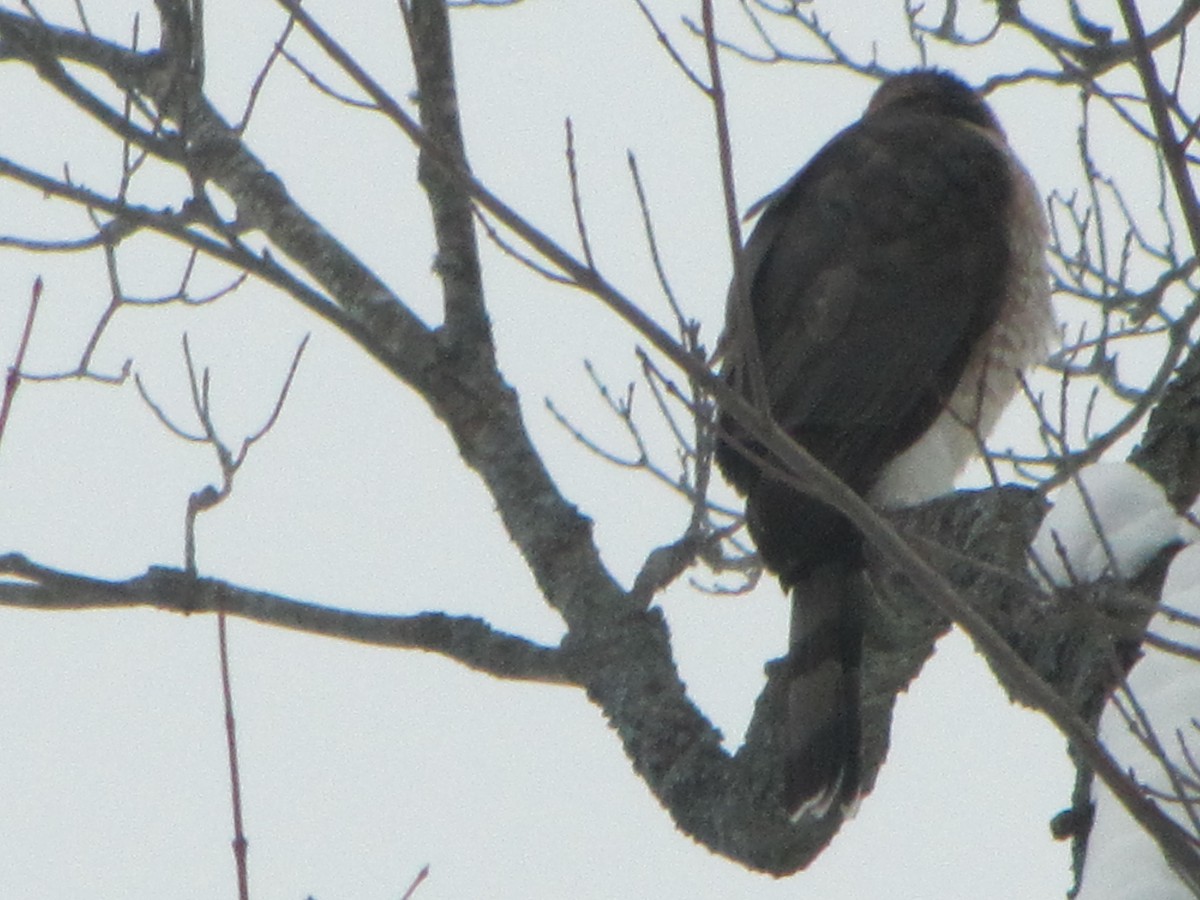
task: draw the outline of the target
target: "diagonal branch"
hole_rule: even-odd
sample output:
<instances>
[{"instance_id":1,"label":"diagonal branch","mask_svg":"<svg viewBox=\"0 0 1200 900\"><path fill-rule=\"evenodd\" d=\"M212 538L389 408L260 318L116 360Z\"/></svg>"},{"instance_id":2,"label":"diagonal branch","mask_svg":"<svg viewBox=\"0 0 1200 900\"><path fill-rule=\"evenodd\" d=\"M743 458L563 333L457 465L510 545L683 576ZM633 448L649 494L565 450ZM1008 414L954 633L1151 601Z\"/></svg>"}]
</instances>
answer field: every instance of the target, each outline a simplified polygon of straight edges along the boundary
<instances>
[{"instance_id":1,"label":"diagonal branch","mask_svg":"<svg viewBox=\"0 0 1200 900\"><path fill-rule=\"evenodd\" d=\"M1152 118L1159 146L1177 196L1178 203L1185 220L1194 252L1200 253L1200 204L1187 165L1186 144L1177 138L1167 103L1168 91L1160 81L1152 53L1157 43L1145 34L1137 7L1133 0L1118 0L1134 52L1135 67L1141 80ZM1200 12L1200 0L1190 0L1185 5L1193 16Z\"/></svg>"},{"instance_id":2,"label":"diagonal branch","mask_svg":"<svg viewBox=\"0 0 1200 900\"><path fill-rule=\"evenodd\" d=\"M1102 40L1082 41L1072 40L1038 24L1024 15L1017 0L1001 0L997 5L999 21L1025 32L1065 65L1070 60L1068 68L1080 70L1092 79L1119 66L1125 65L1140 56L1145 48L1156 49L1178 38L1200 12L1200 0L1182 0L1170 18L1151 35L1136 39L1130 30L1130 39L1123 41ZM1123 14L1126 7L1125 0L1119 0Z\"/></svg>"},{"instance_id":3,"label":"diagonal branch","mask_svg":"<svg viewBox=\"0 0 1200 900\"><path fill-rule=\"evenodd\" d=\"M2 441L14 399L22 378L22 367L29 343L38 306L43 290L43 282L39 275L32 287L30 301L14 359L5 374L0 401L0 441Z\"/></svg>"},{"instance_id":4,"label":"diagonal branch","mask_svg":"<svg viewBox=\"0 0 1200 900\"><path fill-rule=\"evenodd\" d=\"M121 76L180 116L189 141L188 169L197 184L214 181L237 202L240 227L259 228L327 290L340 316L337 324L397 375L416 385L451 431L466 462L482 475L545 597L567 620L566 654L498 633L477 621L430 614L412 617L365 617L205 581L178 581L184 574L157 569L113 592L112 584L42 572L48 583L0 584L0 598L38 607L67 596L92 597L92 605L162 604L164 589L175 589L168 608L190 611L218 608L292 628L298 616L318 622L317 632L383 644L379 633L395 627L402 635L390 645L431 649L498 675L498 665L480 658L477 644L498 644L523 660L513 675L586 684L589 695L613 720L638 771L683 827L718 851L777 873L792 871L813 857L827 837L793 828L774 812L761 773L750 771L748 758L729 759L715 731L688 700L673 663L669 635L660 613L622 591L601 564L588 521L558 492L528 439L515 395L493 366L445 358L430 333L351 253L297 207L276 176L251 154L195 87L184 104L166 95L179 86L127 73ZM972 633L1022 683L1021 697L1050 711L1061 728L1095 752L1107 778L1121 778L1085 727L1021 661L1003 653L1004 640L973 616L961 597L858 499L762 415L728 390L707 368L586 263L567 253L484 187L359 66L292 0L279 1L428 158L439 164L459 188L583 290L608 305L707 390L793 474L800 486L846 512L875 546ZM85 43L72 36L69 46L96 53L101 42ZM449 628L473 646L469 652L440 631ZM20 576L19 558L0 558Z\"/></svg>"},{"instance_id":5,"label":"diagonal branch","mask_svg":"<svg viewBox=\"0 0 1200 900\"><path fill-rule=\"evenodd\" d=\"M429 330L370 269L296 203L280 179L246 148L236 127L225 120L202 93L198 80L174 78L171 65L190 67L192 48L173 46L186 42L166 40L161 51L141 54L91 35L51 26L11 12L0 12L0 57L26 61L41 74L47 57L67 59L98 69L122 89L152 100L186 137L185 164L194 184L215 183L237 203L237 228L242 232L260 228L275 246L315 280L338 306L337 310L322 309L321 296L268 258L261 258L235 241L231 247L180 227L166 227L147 210L137 214L130 206L90 193L88 204L112 213L131 216L136 224L161 230L237 266L272 275L269 280L292 293L295 286L303 289L294 295L359 340L367 351L409 382L436 360ZM57 183L5 160L0 162L0 173L77 202ZM144 148L169 161L176 161L154 142ZM140 136L118 128L118 136L137 142ZM116 126L111 117L101 117L102 124ZM188 55L185 60L171 57L174 52ZM165 38L174 32L164 28Z\"/></svg>"},{"instance_id":6,"label":"diagonal branch","mask_svg":"<svg viewBox=\"0 0 1200 900\"><path fill-rule=\"evenodd\" d=\"M721 407L766 448L766 453L793 474L792 485L842 511L886 561L904 571L919 591L964 629L1024 702L1046 713L1137 820L1155 837L1167 858L1200 885L1200 861L1186 834L1142 795L1098 741L1093 730L1060 695L1047 685L980 613L976 610L870 506L782 431L775 423L730 389L606 281L530 225L432 143L431 139L399 106L294 0L278 0L329 55L422 150L427 150L460 179L476 201L576 281L576 285L608 305L714 396ZM626 735L626 745L638 765L638 756ZM678 815L666 795L663 800Z\"/></svg>"}]
</instances>

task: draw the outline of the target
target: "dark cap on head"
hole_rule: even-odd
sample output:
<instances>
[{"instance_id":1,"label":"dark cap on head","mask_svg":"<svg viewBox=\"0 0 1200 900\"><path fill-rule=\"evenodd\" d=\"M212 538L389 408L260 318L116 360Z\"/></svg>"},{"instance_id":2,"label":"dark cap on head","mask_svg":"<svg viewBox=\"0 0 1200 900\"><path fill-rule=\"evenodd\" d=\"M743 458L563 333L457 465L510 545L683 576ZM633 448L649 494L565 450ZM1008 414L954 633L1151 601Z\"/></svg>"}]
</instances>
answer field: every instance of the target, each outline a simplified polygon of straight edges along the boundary
<instances>
[{"instance_id":1,"label":"dark cap on head","mask_svg":"<svg viewBox=\"0 0 1200 900\"><path fill-rule=\"evenodd\" d=\"M908 71L885 80L875 92L866 111L867 116L893 110L951 117L969 122L1002 135L1003 131L988 105L978 93L955 75L942 70L931 69Z\"/></svg>"}]
</instances>

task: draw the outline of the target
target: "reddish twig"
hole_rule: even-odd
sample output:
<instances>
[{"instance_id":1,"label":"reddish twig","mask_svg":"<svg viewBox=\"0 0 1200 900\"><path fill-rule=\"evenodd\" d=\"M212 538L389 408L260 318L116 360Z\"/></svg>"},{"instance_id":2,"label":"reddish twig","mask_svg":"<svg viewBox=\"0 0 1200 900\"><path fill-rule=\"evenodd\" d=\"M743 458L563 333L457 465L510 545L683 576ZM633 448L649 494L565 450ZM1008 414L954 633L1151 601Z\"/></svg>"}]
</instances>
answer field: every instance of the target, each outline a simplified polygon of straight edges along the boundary
<instances>
[{"instance_id":1,"label":"reddish twig","mask_svg":"<svg viewBox=\"0 0 1200 900\"><path fill-rule=\"evenodd\" d=\"M273 409L263 425L254 433L244 438L236 456L220 438L213 420L209 394L210 376L207 367L198 374L186 333L182 343L193 407L204 433L194 435L177 426L149 396L140 379L135 376L135 382L143 399L165 427L182 439L212 445L221 468L222 480L220 487L209 485L189 495L186 510L184 536L185 572L194 579L197 575L195 552L195 523L199 514L218 505L231 494L235 477L253 444L265 436L275 426L288 395L308 340L308 335L299 344ZM244 832L236 731L228 653L227 610L223 601L217 608L219 662L229 764L230 789L234 834L232 846L237 874L239 900L249 900L247 854L248 842Z\"/></svg>"},{"instance_id":2,"label":"reddish twig","mask_svg":"<svg viewBox=\"0 0 1200 900\"><path fill-rule=\"evenodd\" d=\"M21 370L29 342L36 313L43 287L42 279L38 275L32 288L30 302L21 339L18 345L14 361L6 374L3 400L0 404L0 442L3 437L16 391L21 379Z\"/></svg>"},{"instance_id":3,"label":"reddish twig","mask_svg":"<svg viewBox=\"0 0 1200 900\"><path fill-rule=\"evenodd\" d=\"M234 833L232 845L237 872L239 900L249 900L247 854L248 842L244 832L235 721L232 703L232 694L228 655L226 611L222 607L217 614L219 656L230 778L231 801Z\"/></svg>"},{"instance_id":4,"label":"reddish twig","mask_svg":"<svg viewBox=\"0 0 1200 900\"><path fill-rule=\"evenodd\" d=\"M402 896L400 900L411 900L418 886L428 877L430 869L429 864L426 864L418 873L405 892Z\"/></svg>"}]
</instances>

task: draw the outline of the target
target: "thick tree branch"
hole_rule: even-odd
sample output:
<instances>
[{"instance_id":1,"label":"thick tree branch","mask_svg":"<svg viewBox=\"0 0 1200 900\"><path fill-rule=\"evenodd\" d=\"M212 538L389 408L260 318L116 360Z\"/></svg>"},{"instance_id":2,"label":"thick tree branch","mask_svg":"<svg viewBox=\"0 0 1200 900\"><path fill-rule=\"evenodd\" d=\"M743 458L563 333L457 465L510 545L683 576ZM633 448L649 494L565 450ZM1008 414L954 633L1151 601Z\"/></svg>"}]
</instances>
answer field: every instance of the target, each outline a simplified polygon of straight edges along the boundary
<instances>
[{"instance_id":1,"label":"thick tree branch","mask_svg":"<svg viewBox=\"0 0 1200 900\"><path fill-rule=\"evenodd\" d=\"M846 514L863 533L871 547L900 570L945 614L963 627L1023 701L1047 713L1131 813L1156 838L1169 860L1192 881L1200 884L1200 861L1184 832L1146 799L1097 740L1090 724L1034 671L982 615L963 600L956 590L860 498L843 485L775 425L734 394L651 323L648 328L639 327L646 318L593 272L555 246L549 259L576 278L577 283L608 303L679 365L716 396L719 403L767 447L773 457L799 476L795 481L803 490L831 503ZM311 19L306 20L290 0L279 0L298 14L299 22L423 149L429 140L398 107ZM440 161L459 176L477 200L540 251L544 237L509 210L450 159L440 153ZM670 795L660 787L656 789L684 827L688 827L684 814L670 802ZM639 758L626 735L622 734L637 766ZM653 787L654 773L643 773Z\"/></svg>"},{"instance_id":2,"label":"thick tree branch","mask_svg":"<svg viewBox=\"0 0 1200 900\"><path fill-rule=\"evenodd\" d=\"M1200 368L1200 351L1193 350L1151 414L1144 437L1130 457L1130 461L1142 468L1164 487L1173 505L1180 510L1188 509L1200 494Z\"/></svg>"},{"instance_id":3,"label":"thick tree branch","mask_svg":"<svg viewBox=\"0 0 1200 900\"><path fill-rule=\"evenodd\" d=\"M144 149L168 161L183 163L197 186L212 180L237 203L237 231L262 230L271 242L314 279L348 315L338 325L354 334L376 358L387 357L393 370L411 382L417 372L432 363L436 354L429 331L369 269L295 202L281 180L246 148L237 129L224 120L203 94L197 79L180 77L179 71L191 69L190 58L173 57L168 46L173 31L164 28L164 49L140 54L91 35L45 25L31 18L5 12L0 15L0 57L28 62L60 91L66 86L47 59L68 59L96 68L122 89L150 99L165 118L175 122L186 149L178 154L175 143L145 140L131 134L123 122L83 104L83 110L114 130L121 139L135 139ZM233 263L249 264L255 256L237 245L225 248L213 240L201 249ZM128 215L128 210L101 202L97 208ZM306 292L306 304L322 313L311 289ZM163 223L143 217L134 220L143 226L158 227ZM9 176L19 167L6 163ZM191 53L190 45L175 51ZM70 92L67 99L80 100Z\"/></svg>"},{"instance_id":4,"label":"thick tree branch","mask_svg":"<svg viewBox=\"0 0 1200 900\"><path fill-rule=\"evenodd\" d=\"M0 605L18 608L54 610L154 608L186 614L224 612L252 621L306 633L378 646L423 650L440 654L478 671L502 678L560 684L572 684L563 651L496 630L479 618L429 612L410 615L383 615L355 612L345 608L307 603L272 593L243 588L215 579L193 577L181 569L153 568L140 576L120 581L95 579L38 565L17 554L0 555Z\"/></svg>"},{"instance_id":5,"label":"thick tree branch","mask_svg":"<svg viewBox=\"0 0 1200 900\"><path fill-rule=\"evenodd\" d=\"M601 564L588 521L558 492L528 438L515 394L486 356L451 354L346 248L299 209L275 176L241 144L237 131L221 119L191 81L183 88L165 65L151 79L136 71L113 74L114 81L155 99L187 139L187 168L197 184L213 181L235 200L240 228L259 228L324 287L341 315L340 326L393 372L418 389L449 428L466 462L481 475L546 598L567 620L569 633L560 652L492 631L484 623L432 614L409 617L366 617L203 581L177 582L181 575L160 570L116 585L40 570L13 556L2 561L50 580L44 583L0 585L0 597L27 605L49 605L54 597L74 597L99 606L162 605L151 588L179 590L173 601L181 612L218 609L292 628L299 619L319 623L319 632L374 642L394 628L393 645L435 650L494 674L583 684L615 725L635 766L682 827L719 852L780 875L805 865L822 847L836 823L806 829L791 826L773 800L778 776L768 715L760 715L745 752L730 760L713 728L692 705L677 674L662 614L623 591ZM972 607L888 525L761 414L727 389L706 367L588 265L563 250L469 175L459 150L446 151L430 124L424 129L294 2L279 2L455 186L584 290L605 303L713 395L807 490L846 512L888 563L916 583L919 595L935 600L939 617L963 622L1023 699L1049 712L1061 728L1088 751L1106 780L1124 779L1079 716L1013 650L988 617ZM479 286L462 281L452 304L447 284L447 322L462 313L466 334L483 309ZM66 52L112 58L102 41L51 35ZM414 53L435 68L450 66L449 49L414 41ZM501 665L488 656L498 645L520 661ZM1152 810L1126 792L1123 797L1158 825ZM450 243L462 236L461 226L451 221ZM445 69L431 73L434 82L453 76ZM928 649L910 653L917 667ZM777 701L769 687L762 709ZM1174 844L1169 853L1190 863ZM443 29L426 33L446 41Z\"/></svg>"},{"instance_id":6,"label":"thick tree branch","mask_svg":"<svg viewBox=\"0 0 1200 900\"><path fill-rule=\"evenodd\" d=\"M1106 31L1097 29L1090 35L1093 39L1086 42L1069 39L1038 24L1024 15L1020 8L1020 0L1001 0L997 5L1000 21L1028 34L1060 60L1071 60L1080 71L1075 74L1092 79L1119 66L1129 63L1142 52L1142 47L1157 48L1177 39L1200 12L1200 0L1183 0L1169 19L1148 37L1143 35L1141 44L1135 39L1114 42Z\"/></svg>"},{"instance_id":7,"label":"thick tree branch","mask_svg":"<svg viewBox=\"0 0 1200 900\"><path fill-rule=\"evenodd\" d=\"M434 266L443 283L446 337L464 353L484 353L490 365L495 357L484 301L472 203L462 184L421 150L417 175L429 198L438 250ZM452 55L448 14L444 4L435 0L411 0L411 7L401 0L400 7L404 17L416 73L420 123L432 142L443 149L462 169L469 169L461 127Z\"/></svg>"},{"instance_id":8,"label":"thick tree branch","mask_svg":"<svg viewBox=\"0 0 1200 900\"><path fill-rule=\"evenodd\" d=\"M151 231L171 238L183 245L249 273L287 293L307 308L349 334L358 336L364 340L364 349L378 356L380 349L366 341L359 320L339 307L326 296L273 260L269 254L257 255L239 243L222 242L197 226L199 221L189 208L179 211L152 209L47 176L0 157L0 175L39 191L44 195L68 201L92 212L103 212L114 218L102 226L100 234L84 243L115 243L139 231ZM79 249L80 242L57 243L59 252ZM55 249L49 246L40 249Z\"/></svg>"}]
</instances>

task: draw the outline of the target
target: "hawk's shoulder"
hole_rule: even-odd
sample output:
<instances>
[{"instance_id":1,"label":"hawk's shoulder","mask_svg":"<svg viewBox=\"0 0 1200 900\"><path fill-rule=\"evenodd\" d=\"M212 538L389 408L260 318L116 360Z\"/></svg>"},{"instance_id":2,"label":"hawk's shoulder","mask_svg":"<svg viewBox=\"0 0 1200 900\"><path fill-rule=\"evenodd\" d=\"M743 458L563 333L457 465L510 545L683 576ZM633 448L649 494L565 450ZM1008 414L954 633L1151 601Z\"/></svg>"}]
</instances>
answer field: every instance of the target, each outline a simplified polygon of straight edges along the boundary
<instances>
[{"instance_id":1,"label":"hawk's shoulder","mask_svg":"<svg viewBox=\"0 0 1200 900\"><path fill-rule=\"evenodd\" d=\"M1003 134L986 104L967 85L941 73L919 72L891 79L879 89L863 117L838 134L769 200L738 262L748 294L745 305L731 292L727 325L726 378L755 403L743 354L755 349L761 361L769 406L777 422L851 485L866 491L888 461L902 452L941 414L967 368L972 352L998 320L1011 289L1014 255L1045 240L1039 233L1019 246L1021 230L1040 230L1035 196L1031 218L1028 178L1010 154ZM753 470L726 449L720 462L735 485L746 491L757 478ZM745 313L751 313L753 341L739 339Z\"/></svg>"}]
</instances>

